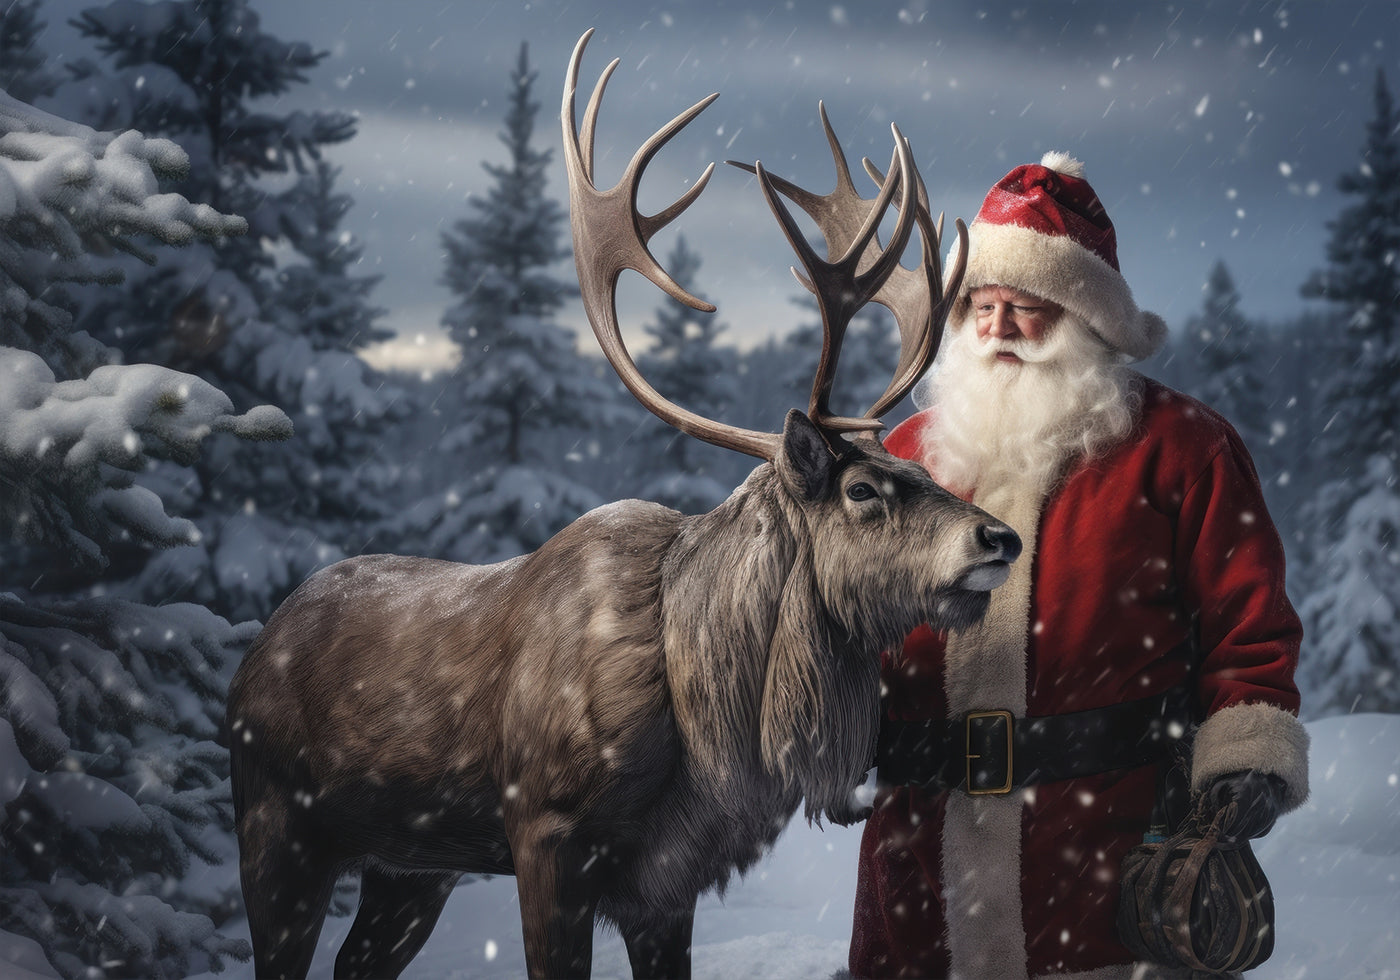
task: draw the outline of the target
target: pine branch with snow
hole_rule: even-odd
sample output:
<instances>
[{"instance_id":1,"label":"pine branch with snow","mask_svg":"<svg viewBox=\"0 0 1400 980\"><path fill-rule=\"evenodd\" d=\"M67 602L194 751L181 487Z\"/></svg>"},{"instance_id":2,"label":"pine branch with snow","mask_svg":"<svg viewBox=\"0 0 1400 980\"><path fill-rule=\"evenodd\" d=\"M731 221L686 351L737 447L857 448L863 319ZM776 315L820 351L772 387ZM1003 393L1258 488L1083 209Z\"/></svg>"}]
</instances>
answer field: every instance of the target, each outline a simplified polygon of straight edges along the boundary
<instances>
[{"instance_id":1,"label":"pine branch with snow","mask_svg":"<svg viewBox=\"0 0 1400 980\"><path fill-rule=\"evenodd\" d=\"M1391 457L1379 452L1368 459L1361 473L1346 481L1326 484L1320 505L1343 512L1337 533L1317 558L1316 586L1305 595L1300 611L1308 628L1308 648L1300 665L1301 687L1308 692L1310 713L1400 712L1400 561L1400 476Z\"/></svg>"},{"instance_id":2,"label":"pine branch with snow","mask_svg":"<svg viewBox=\"0 0 1400 980\"><path fill-rule=\"evenodd\" d=\"M403 441L391 429L410 415L402 392L357 357L358 348L386 334L370 296L378 277L364 274L360 248L341 224L353 201L335 188L336 169L325 160L325 148L353 137L357 120L346 112L288 108L284 97L301 87L329 54L306 41L283 39L268 30L249 0L167 0L158 4L119 0L85 10L72 24L108 57L66 92L82 94L85 109L119 124L178 140L190 155L193 173L180 187L193 200L246 217L250 234L188 249L160 249L158 266L131 273L140 287L116 293L85 289L81 326L132 360L150 361L197 374L241 405L273 403L287 411L297 434L285 443L252 445L212 438L181 492L201 536L197 544L157 553L131 548L109 588L131 598L199 601L231 619L265 618L300 581L323 563L366 548L371 524L390 509L401 471L393 455ZM171 484L167 472L138 475L141 485Z\"/></svg>"},{"instance_id":3,"label":"pine branch with snow","mask_svg":"<svg viewBox=\"0 0 1400 980\"><path fill-rule=\"evenodd\" d=\"M68 336L72 313L53 301L52 287L65 282L117 282L120 274L111 268L93 267L87 255L106 256L117 250L145 256L135 237L144 235L172 245L242 233L247 228L244 220L189 201L178 194L159 193L159 179L179 176L189 169L186 153L166 139L149 139L133 131L120 134L103 133L44 113L0 92L0 346L23 347L39 353L60 373L89 368L106 359L106 351L89 338Z\"/></svg>"},{"instance_id":4,"label":"pine branch with snow","mask_svg":"<svg viewBox=\"0 0 1400 980\"><path fill-rule=\"evenodd\" d=\"M40 606L0 593L0 804L7 816L0 828L0 930L30 936L64 977L88 977L94 968L125 976L178 975L219 968L225 957L248 958L247 944L218 935L215 927L238 903L231 876L222 892L194 901L177 886L195 860L213 866L234 857L225 828L232 824L226 750L218 744L223 692L233 660L257 630L254 622L236 628L198 606L145 607L111 599Z\"/></svg>"},{"instance_id":5,"label":"pine branch with snow","mask_svg":"<svg viewBox=\"0 0 1400 980\"><path fill-rule=\"evenodd\" d=\"M21 536L99 566L104 563L102 546L117 540L134 540L165 547L188 543L198 535L190 521L166 515L159 497L131 480L153 458L189 465L198 454L202 440L214 431L226 431L250 439L286 439L291 433L289 419L278 409L265 405L238 416L227 396L202 379L152 365L104 365L84 379L58 381L39 355L0 346L0 479L7 491L0 499L0 522Z\"/></svg>"}]
</instances>

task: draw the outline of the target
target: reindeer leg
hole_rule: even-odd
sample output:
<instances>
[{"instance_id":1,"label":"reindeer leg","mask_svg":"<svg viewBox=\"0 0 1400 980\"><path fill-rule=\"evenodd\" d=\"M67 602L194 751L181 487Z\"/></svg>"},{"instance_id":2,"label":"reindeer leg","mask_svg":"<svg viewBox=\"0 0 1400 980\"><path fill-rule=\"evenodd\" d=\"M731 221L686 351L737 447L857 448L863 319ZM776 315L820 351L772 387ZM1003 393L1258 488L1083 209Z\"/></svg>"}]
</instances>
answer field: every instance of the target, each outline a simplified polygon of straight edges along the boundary
<instances>
[{"instance_id":1,"label":"reindeer leg","mask_svg":"<svg viewBox=\"0 0 1400 980\"><path fill-rule=\"evenodd\" d=\"M308 973L335 881L337 862L323 842L325 833L292 811L292 805L277 796L269 796L251 806L239 817L240 875L254 949L256 974L260 978L302 978Z\"/></svg>"},{"instance_id":2,"label":"reindeer leg","mask_svg":"<svg viewBox=\"0 0 1400 980\"><path fill-rule=\"evenodd\" d=\"M531 980L571 977L588 977L591 972L594 916L598 902L596 887L589 873L588 856L579 854L580 848L556 840L534 842L524 846L512 841L520 903L527 966Z\"/></svg>"},{"instance_id":3,"label":"reindeer leg","mask_svg":"<svg viewBox=\"0 0 1400 980\"><path fill-rule=\"evenodd\" d=\"M645 919L632 920L619 926L627 949L634 978L666 978L670 980L689 980L691 973L691 951L694 906L685 912Z\"/></svg>"},{"instance_id":4,"label":"reindeer leg","mask_svg":"<svg viewBox=\"0 0 1400 980\"><path fill-rule=\"evenodd\" d=\"M398 873L376 866L367 866L362 875L359 907L353 925L336 958L334 975L338 978L396 978L419 951L430 935L460 876L458 872Z\"/></svg>"}]
</instances>

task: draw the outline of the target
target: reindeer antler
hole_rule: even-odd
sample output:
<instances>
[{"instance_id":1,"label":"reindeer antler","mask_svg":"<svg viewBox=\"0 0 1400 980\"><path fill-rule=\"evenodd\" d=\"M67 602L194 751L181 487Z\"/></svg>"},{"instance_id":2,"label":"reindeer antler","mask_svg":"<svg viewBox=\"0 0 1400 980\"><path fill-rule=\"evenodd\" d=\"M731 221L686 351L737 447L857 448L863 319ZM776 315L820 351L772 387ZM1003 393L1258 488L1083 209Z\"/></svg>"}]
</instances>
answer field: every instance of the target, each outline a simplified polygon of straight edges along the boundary
<instances>
[{"instance_id":1,"label":"reindeer antler","mask_svg":"<svg viewBox=\"0 0 1400 980\"><path fill-rule=\"evenodd\" d=\"M822 233L830 256L843 256L834 263L818 263L819 277L805 278L797 273L798 280L819 299L823 314L824 350L812 394L811 411L824 412L842 337L855 310L829 310L821 295L834 285L813 285L818 278L837 278L837 288L849 273L837 270L854 259L856 271L868 276L883 257L902 254L909 235L906 223L911 211L920 233L922 255L919 269L910 270L893 261L877 289L866 298L885 306L892 311L901 334L900 356L891 383L860 420L836 419L821 423L850 429L877 428L865 420L877 420L908 394L937 355L946 316L961 283L967 255L967 229L961 218L955 221L960 245L945 295L939 255L943 229L942 213L935 225L930 216L926 191L905 140L895 126L896 151L889 182L868 159L864 166L881 189L875 199L862 198L854 187L845 155L822 102L819 111L836 170L836 187L827 195L817 195L783 179L768 174L769 182L811 217ZM904 172L911 176L899 198L900 221L888 246L882 251L873 236L873 220L881 213ZM758 168L727 160L732 165L756 174ZM909 187L915 191L914 208L909 208ZM797 248L805 263L811 249Z\"/></svg>"},{"instance_id":2,"label":"reindeer antler","mask_svg":"<svg viewBox=\"0 0 1400 980\"><path fill-rule=\"evenodd\" d=\"M808 416L836 442L842 433L879 430L878 417L904 396L934 357L947 303L934 307L931 294L941 295L937 250L939 230L934 230L922 200L923 188L906 141L895 127L895 150L890 179L885 180L871 207L854 192L842 152L828 123L826 129L838 166L838 191L821 199L754 166L763 193L810 277L797 277L817 295L822 311L825 337ZM594 134L603 92L619 61L615 58L602 72L585 111L581 135L575 125L574 105L580 59L593 30L582 35L570 60L561 110L576 265L585 309L605 355L629 390L645 407L672 426L705 441L772 461L782 445L781 435L738 428L702 417L662 397L642 376L623 342L616 312L616 284L623 269L636 270L682 304L711 313L716 309L680 287L650 254L648 241L696 200L714 171L712 163L684 196L651 217L636 210L640 177L654 155L718 96L707 96L657 131L635 153L616 186L600 192L594 184ZM894 382L862 419L831 416L827 403L842 340L853 313L873 298L894 310L904 339ZM819 222L836 262L823 261L812 251L778 194L789 196ZM914 226L920 227L925 268L916 285L909 280L916 275L898 264ZM875 241L879 222L897 190L900 194L899 217L890 244L882 250ZM923 314L919 313L917 288L924 289Z\"/></svg>"},{"instance_id":3,"label":"reindeer antler","mask_svg":"<svg viewBox=\"0 0 1400 980\"><path fill-rule=\"evenodd\" d=\"M696 415L663 397L642 376L623 341L616 311L616 284L623 269L636 270L682 304L711 313L716 308L683 290L652 256L647 244L651 237L694 202L713 173L713 163L681 198L658 214L646 217L637 210L637 193L642 172L658 151L719 95L713 94L697 103L652 135L635 153L618 183L608 191L599 191L593 183L594 130L604 88L620 60L615 59L603 70L585 111L581 138L575 127L574 104L580 59L593 30L582 35L570 60L562 108L565 159L568 175L575 260L584 306L603 352L629 390L646 408L675 428L708 442L772 461L782 444L780 435L737 428Z\"/></svg>"}]
</instances>

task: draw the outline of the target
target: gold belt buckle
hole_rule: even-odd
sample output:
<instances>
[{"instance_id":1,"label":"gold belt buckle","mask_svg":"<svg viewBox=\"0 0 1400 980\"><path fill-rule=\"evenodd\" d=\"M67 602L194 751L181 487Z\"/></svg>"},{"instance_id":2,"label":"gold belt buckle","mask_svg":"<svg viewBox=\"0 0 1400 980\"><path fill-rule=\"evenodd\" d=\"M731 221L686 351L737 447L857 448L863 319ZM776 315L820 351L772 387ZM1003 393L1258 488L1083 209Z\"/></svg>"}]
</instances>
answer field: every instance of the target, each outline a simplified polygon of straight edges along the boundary
<instances>
[{"instance_id":1,"label":"gold belt buckle","mask_svg":"<svg viewBox=\"0 0 1400 980\"><path fill-rule=\"evenodd\" d=\"M1011 792L1013 784L1013 714L1006 710L970 711L965 718L966 793L973 796L984 795L1005 795ZM983 758L980 754L972 754L972 728L975 721L988 718L996 718L1004 721L1006 733L1005 766L1006 778L1004 784L996 787L984 788L974 788L973 775L973 760Z\"/></svg>"}]
</instances>

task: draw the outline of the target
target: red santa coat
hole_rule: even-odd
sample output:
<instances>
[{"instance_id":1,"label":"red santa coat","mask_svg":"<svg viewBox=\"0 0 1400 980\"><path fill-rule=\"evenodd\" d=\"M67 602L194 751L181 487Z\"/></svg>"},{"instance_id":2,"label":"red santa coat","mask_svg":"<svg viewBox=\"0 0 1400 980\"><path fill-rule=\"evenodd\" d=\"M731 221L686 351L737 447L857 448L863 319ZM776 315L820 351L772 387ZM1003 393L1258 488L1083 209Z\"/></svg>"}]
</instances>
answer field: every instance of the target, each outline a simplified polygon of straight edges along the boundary
<instances>
[{"instance_id":1,"label":"red santa coat","mask_svg":"<svg viewBox=\"0 0 1400 980\"><path fill-rule=\"evenodd\" d=\"M997 591L983 647L920 628L884 666L889 716L902 719L954 719L969 710L1009 708L1017 717L1059 714L1144 698L1172 687L1188 676L1188 663L1162 655L1193 639L1198 717L1204 719L1195 741L1191 783L1198 789L1220 774L1253 768L1278 774L1287 782L1289 809L1307 797L1307 735L1295 717L1300 701L1293 679L1302 627L1284 592L1284 556L1251 461L1233 427L1197 401L1145 379L1143 414L1132 436L1100 458L1074 468L1045 501L978 491L971 498L1020 531L1028 546L1011 581ZM881 794L863 836L850 963L854 977L1036 977L1040 976L1127 977L1131 956L1117 939L1115 925L1120 861L1146 832L1155 793L1155 768L1145 767L1044 784L1007 797L970 797L960 791L932 794L908 787ZM926 411L891 431L884 444L894 455L921 460L930 416Z\"/></svg>"}]
</instances>

